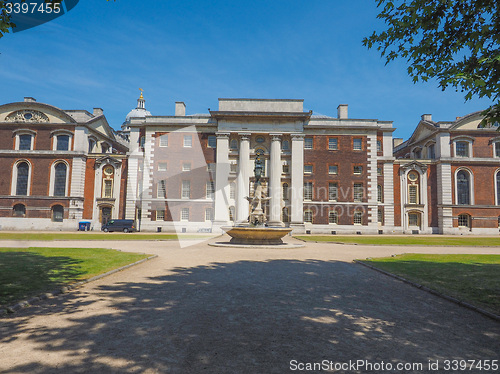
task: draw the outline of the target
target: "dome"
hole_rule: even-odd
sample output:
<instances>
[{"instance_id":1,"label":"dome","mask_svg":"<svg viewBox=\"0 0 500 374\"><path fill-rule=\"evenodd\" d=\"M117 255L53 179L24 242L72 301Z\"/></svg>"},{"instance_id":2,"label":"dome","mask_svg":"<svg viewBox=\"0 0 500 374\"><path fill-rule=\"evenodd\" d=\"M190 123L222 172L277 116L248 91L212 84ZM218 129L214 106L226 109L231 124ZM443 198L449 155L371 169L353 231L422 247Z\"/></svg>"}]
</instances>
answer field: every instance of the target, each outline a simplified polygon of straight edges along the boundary
<instances>
[{"instance_id":1,"label":"dome","mask_svg":"<svg viewBox=\"0 0 500 374\"><path fill-rule=\"evenodd\" d=\"M141 91L140 97L137 101L137 107L129 112L126 117L125 121L122 126L122 129L126 128L128 123L130 123L130 119L133 118L144 118L147 116L151 116L151 114L145 107L145 100L142 93L142 89L140 89Z\"/></svg>"}]
</instances>

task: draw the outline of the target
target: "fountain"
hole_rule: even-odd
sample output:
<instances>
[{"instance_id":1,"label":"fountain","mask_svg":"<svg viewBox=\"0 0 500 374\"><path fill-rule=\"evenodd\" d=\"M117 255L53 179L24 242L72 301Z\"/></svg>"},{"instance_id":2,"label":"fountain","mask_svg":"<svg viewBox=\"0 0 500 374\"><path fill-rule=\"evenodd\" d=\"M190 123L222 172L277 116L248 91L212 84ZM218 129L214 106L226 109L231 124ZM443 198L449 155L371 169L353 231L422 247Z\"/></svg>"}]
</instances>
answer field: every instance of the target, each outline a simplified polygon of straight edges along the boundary
<instances>
[{"instance_id":1,"label":"fountain","mask_svg":"<svg viewBox=\"0 0 500 374\"><path fill-rule=\"evenodd\" d=\"M261 180L264 162L259 154L255 160L255 167L254 172L255 178L254 189L255 187L254 197L246 197L250 204L250 212L247 224L225 227L221 227L231 238L230 243L218 243L211 244L215 246L249 246L264 247L268 245L272 246L297 247L304 246L300 244L289 244L282 241L283 237L293 230L291 228L279 227L271 227L266 224L266 215L264 211L262 202L270 199L263 196L263 191Z\"/></svg>"}]
</instances>

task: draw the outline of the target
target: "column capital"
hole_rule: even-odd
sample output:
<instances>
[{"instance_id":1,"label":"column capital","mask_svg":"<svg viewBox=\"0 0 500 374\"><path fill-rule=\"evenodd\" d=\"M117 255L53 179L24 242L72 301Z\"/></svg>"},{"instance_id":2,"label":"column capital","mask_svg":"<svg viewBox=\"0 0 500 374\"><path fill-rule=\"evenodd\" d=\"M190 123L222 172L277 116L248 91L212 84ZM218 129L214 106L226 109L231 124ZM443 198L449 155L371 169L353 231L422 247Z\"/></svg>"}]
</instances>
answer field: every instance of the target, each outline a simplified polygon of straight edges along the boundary
<instances>
[{"instance_id":1,"label":"column capital","mask_svg":"<svg viewBox=\"0 0 500 374\"><path fill-rule=\"evenodd\" d=\"M290 134L290 135L292 139L292 141L296 141L303 140L305 136L305 134L301 133L294 133Z\"/></svg>"},{"instance_id":2,"label":"column capital","mask_svg":"<svg viewBox=\"0 0 500 374\"><path fill-rule=\"evenodd\" d=\"M230 133L224 132L216 132L216 134L214 134L218 137L216 138L220 138L222 139L226 138L228 139L230 135Z\"/></svg>"},{"instance_id":3,"label":"column capital","mask_svg":"<svg viewBox=\"0 0 500 374\"><path fill-rule=\"evenodd\" d=\"M238 136L239 136L241 140L250 140L251 133L249 132L238 132Z\"/></svg>"},{"instance_id":4,"label":"column capital","mask_svg":"<svg viewBox=\"0 0 500 374\"><path fill-rule=\"evenodd\" d=\"M280 141L282 136L284 135L280 133L271 133L269 134L270 136L272 141Z\"/></svg>"}]
</instances>

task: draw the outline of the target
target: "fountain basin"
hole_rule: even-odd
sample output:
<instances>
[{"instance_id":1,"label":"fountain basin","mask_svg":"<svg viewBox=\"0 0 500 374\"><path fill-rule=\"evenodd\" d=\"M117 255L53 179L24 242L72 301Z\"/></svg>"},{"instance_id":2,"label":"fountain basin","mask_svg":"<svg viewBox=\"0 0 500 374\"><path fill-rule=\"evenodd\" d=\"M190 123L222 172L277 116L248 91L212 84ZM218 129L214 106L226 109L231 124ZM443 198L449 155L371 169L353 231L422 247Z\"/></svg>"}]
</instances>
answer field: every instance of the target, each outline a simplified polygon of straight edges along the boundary
<instances>
[{"instance_id":1,"label":"fountain basin","mask_svg":"<svg viewBox=\"0 0 500 374\"><path fill-rule=\"evenodd\" d=\"M232 227L221 227L231 237L230 244L257 245L284 245L282 238L293 230L291 228L271 227L261 227L239 226Z\"/></svg>"}]
</instances>

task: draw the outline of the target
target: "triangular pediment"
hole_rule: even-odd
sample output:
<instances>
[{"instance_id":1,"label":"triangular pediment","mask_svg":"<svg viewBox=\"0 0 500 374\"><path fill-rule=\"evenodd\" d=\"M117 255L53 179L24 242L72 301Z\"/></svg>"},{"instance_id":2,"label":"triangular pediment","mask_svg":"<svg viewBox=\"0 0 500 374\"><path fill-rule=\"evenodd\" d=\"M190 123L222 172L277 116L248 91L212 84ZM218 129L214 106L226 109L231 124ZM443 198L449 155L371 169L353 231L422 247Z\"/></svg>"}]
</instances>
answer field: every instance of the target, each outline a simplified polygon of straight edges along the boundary
<instances>
[{"instance_id":1,"label":"triangular pediment","mask_svg":"<svg viewBox=\"0 0 500 374\"><path fill-rule=\"evenodd\" d=\"M412 144L417 143L427 138L433 134L437 131L436 127L433 124L426 121L421 121L417 126L417 127L408 141L408 144Z\"/></svg>"}]
</instances>

